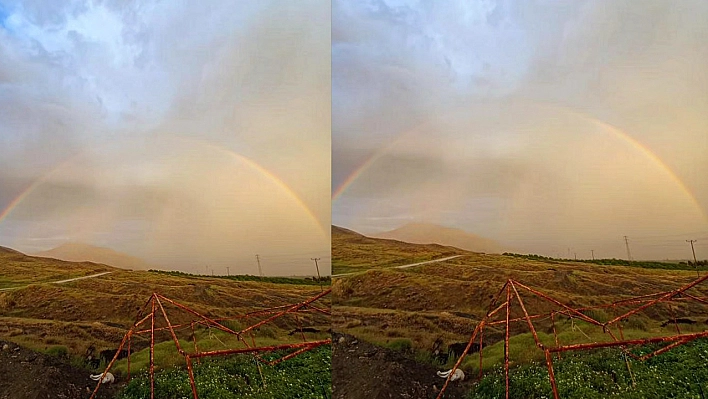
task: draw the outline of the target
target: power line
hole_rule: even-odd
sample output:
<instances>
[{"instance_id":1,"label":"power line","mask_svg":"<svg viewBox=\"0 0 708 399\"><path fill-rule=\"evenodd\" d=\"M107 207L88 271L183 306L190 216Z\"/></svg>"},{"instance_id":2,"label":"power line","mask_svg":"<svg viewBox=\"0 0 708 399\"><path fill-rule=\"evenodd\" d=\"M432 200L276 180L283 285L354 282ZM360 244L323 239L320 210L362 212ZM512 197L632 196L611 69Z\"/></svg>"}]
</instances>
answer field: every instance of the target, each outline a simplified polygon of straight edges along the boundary
<instances>
[{"instance_id":1,"label":"power line","mask_svg":"<svg viewBox=\"0 0 708 399\"><path fill-rule=\"evenodd\" d=\"M259 274L262 278L263 275L262 269L261 267L260 258L258 254L255 254L258 266Z\"/></svg>"},{"instance_id":2,"label":"power line","mask_svg":"<svg viewBox=\"0 0 708 399\"><path fill-rule=\"evenodd\" d=\"M691 246L693 256L694 260L694 266L696 269L697 276L700 277L697 267L698 266L695 253L694 244L697 240L686 240L686 242L689 242Z\"/></svg>"},{"instance_id":3,"label":"power line","mask_svg":"<svg viewBox=\"0 0 708 399\"><path fill-rule=\"evenodd\" d=\"M318 264L318 260L320 260L320 258L311 258L315 263L316 268L317 272L318 280L320 286L321 292L322 290L322 283L319 270Z\"/></svg>"},{"instance_id":4,"label":"power line","mask_svg":"<svg viewBox=\"0 0 708 399\"><path fill-rule=\"evenodd\" d=\"M631 253L630 250L628 240L628 236L625 235L624 238L626 246L627 255L628 261L632 261Z\"/></svg>"}]
</instances>

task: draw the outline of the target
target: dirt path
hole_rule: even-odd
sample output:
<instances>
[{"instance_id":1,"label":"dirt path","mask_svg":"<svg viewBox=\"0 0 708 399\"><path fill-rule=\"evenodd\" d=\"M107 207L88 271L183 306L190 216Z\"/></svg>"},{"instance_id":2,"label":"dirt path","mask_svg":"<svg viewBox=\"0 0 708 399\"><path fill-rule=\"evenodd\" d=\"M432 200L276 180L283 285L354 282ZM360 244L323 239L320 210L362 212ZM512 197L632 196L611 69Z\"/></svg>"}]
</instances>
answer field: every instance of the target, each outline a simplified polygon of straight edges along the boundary
<instances>
[{"instance_id":1,"label":"dirt path","mask_svg":"<svg viewBox=\"0 0 708 399\"><path fill-rule=\"evenodd\" d=\"M86 370L72 366L62 359L29 350L10 342L0 341L0 399L87 399L95 387L96 383L90 379L90 372ZM98 399L112 399L119 388L119 383L108 386L102 386L99 391Z\"/></svg>"},{"instance_id":2,"label":"dirt path","mask_svg":"<svg viewBox=\"0 0 708 399\"><path fill-rule=\"evenodd\" d=\"M350 335L334 333L332 366L333 380L333 399L388 399L399 398L422 399L435 399L445 380L436 375L437 369L430 365L419 363L405 356L399 352L377 346L361 341ZM445 399L463 399L470 388L470 381L465 381L461 383L451 383L446 392Z\"/></svg>"},{"instance_id":3,"label":"dirt path","mask_svg":"<svg viewBox=\"0 0 708 399\"><path fill-rule=\"evenodd\" d=\"M403 269L417 266L427 264L441 262L461 257L466 255L455 255L448 257L426 261L410 264L398 266L393 266L389 268ZM363 273L360 271L356 271L358 272L353 272L333 275L330 277L341 277L356 274ZM371 270L370 268L366 271Z\"/></svg>"},{"instance_id":4,"label":"dirt path","mask_svg":"<svg viewBox=\"0 0 708 399\"><path fill-rule=\"evenodd\" d=\"M74 278L56 281L44 282L39 283L46 284L61 284L74 281L98 277L108 274L113 273L109 271L107 272L103 272L91 275L78 277ZM6 288L0 289L0 292L14 290L24 288L30 285L26 285L24 286Z\"/></svg>"}]
</instances>

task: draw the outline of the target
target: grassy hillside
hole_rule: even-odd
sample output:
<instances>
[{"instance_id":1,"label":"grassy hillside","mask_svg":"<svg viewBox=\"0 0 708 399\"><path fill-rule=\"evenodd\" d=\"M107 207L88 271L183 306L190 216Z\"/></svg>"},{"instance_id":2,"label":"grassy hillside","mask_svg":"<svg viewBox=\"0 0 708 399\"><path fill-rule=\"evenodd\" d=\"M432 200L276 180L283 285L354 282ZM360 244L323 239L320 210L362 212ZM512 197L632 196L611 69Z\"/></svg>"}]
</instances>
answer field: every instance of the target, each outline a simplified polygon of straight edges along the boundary
<instances>
[{"instance_id":1,"label":"grassy hillside","mask_svg":"<svg viewBox=\"0 0 708 399\"><path fill-rule=\"evenodd\" d=\"M82 356L90 345L98 350L116 348L125 332L135 320L138 309L156 292L211 317L229 317L264 308L299 302L320 292L320 288L304 280L301 286L290 280L285 283L254 281L236 281L225 278L200 277L140 271L129 271L91 263L77 263L28 256L12 251L0 251L0 280L4 285L15 289L0 292L0 338L40 351L66 351L71 356ZM257 333L258 343L275 343L297 341L299 336L286 334L297 326L295 319L287 318L276 324L263 327ZM230 344L225 337L204 331L196 333L203 347L223 348L223 344ZM303 325L313 325L322 331L312 337L327 337L326 331L329 327L329 319L320 315L308 315L302 318ZM164 365L177 364L182 360L174 355L174 345L165 343L164 348ZM112 272L103 276L60 284L47 282L92 274L104 271ZM172 323L187 321L186 317L168 307ZM136 350L147 347L147 339L136 337L133 343ZM160 334L160 340L169 340L169 334ZM187 340L186 332L178 337ZM230 322L234 328L238 328L237 322ZM140 365L139 354L134 363ZM324 301L322 306L328 306L328 301Z\"/></svg>"},{"instance_id":2,"label":"grassy hillside","mask_svg":"<svg viewBox=\"0 0 708 399\"><path fill-rule=\"evenodd\" d=\"M410 348L419 360L435 363L430 354L434 341L440 337L446 344L466 341L474 327L487 311L489 302L507 279L512 278L572 306L587 306L603 304L624 298L674 289L696 279L695 271L655 269L509 256L472 253L466 252L465 256L442 262L423 265L405 269L389 269L371 268L365 272L334 279L333 330L348 333L383 346ZM639 316L633 317L624 325L626 338L636 338L676 333L673 323L662 328L661 323L672 317L688 317L697 323L681 327L683 332L706 330L706 306L686 303L656 307ZM354 234L337 234L333 231L333 245L341 245L343 249L333 248L333 261L337 264L348 264L347 254L364 254L367 248L375 247L391 264L401 252L402 243L361 237ZM526 324L519 323L513 326L510 352L513 366L542 361L543 353L536 349ZM600 329L579 321L557 320L556 325L561 343L580 343L607 340ZM484 369L492 370L499 365L503 357L503 329L489 326L485 331ZM552 310L548 304L520 291L530 313ZM554 342L550 321L535 322L541 339L550 344ZM436 247L431 252L426 246L409 244L419 258L440 256ZM622 309L594 310L592 316L605 321L619 314ZM477 356L470 356L463 365L466 372L475 372L479 369ZM707 285L692 292L698 295L708 295ZM361 269L367 268L361 257L357 257ZM512 317L519 317L523 314L517 309L512 312Z\"/></svg>"},{"instance_id":3,"label":"grassy hillside","mask_svg":"<svg viewBox=\"0 0 708 399\"><path fill-rule=\"evenodd\" d=\"M147 270L151 268L150 264L139 258L122 253L109 248L99 247L83 243L73 242L69 242L49 250L44 251L33 254L35 256L58 259L75 262L87 261L105 264L124 269L141 270Z\"/></svg>"},{"instance_id":4,"label":"grassy hillside","mask_svg":"<svg viewBox=\"0 0 708 399\"><path fill-rule=\"evenodd\" d=\"M0 290L24 286L30 284L42 283L84 276L107 271L114 271L114 268L104 265L88 262L69 262L38 257L29 256L14 250L0 246Z\"/></svg>"},{"instance_id":5,"label":"grassy hillside","mask_svg":"<svg viewBox=\"0 0 708 399\"><path fill-rule=\"evenodd\" d=\"M363 271L370 269L375 269L392 267L460 254L468 252L456 248L433 244L421 245L392 240L370 238L340 227L332 226L332 275Z\"/></svg>"}]
</instances>

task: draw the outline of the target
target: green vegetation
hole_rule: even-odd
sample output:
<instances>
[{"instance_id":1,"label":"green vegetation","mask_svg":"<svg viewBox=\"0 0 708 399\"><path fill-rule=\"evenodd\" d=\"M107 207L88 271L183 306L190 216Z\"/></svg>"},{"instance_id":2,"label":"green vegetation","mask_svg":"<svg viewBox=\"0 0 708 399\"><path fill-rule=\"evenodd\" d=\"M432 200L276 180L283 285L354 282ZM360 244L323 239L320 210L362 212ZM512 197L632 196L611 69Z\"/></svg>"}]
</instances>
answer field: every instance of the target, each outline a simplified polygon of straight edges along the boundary
<instances>
[{"instance_id":1,"label":"green vegetation","mask_svg":"<svg viewBox=\"0 0 708 399\"><path fill-rule=\"evenodd\" d=\"M319 280L315 277L306 277L302 278L288 277L265 277L249 275L218 276L193 274L177 271L171 271L155 270L151 269L149 272L173 276L180 277L199 277L225 279L236 281L246 281L263 282L279 284L308 285L331 285L331 278L328 276L321 277Z\"/></svg>"},{"instance_id":2,"label":"green vegetation","mask_svg":"<svg viewBox=\"0 0 708 399\"><path fill-rule=\"evenodd\" d=\"M402 352L408 352L412 350L412 343L410 339L400 338L394 340L390 342L387 346L391 349Z\"/></svg>"},{"instance_id":3,"label":"green vegetation","mask_svg":"<svg viewBox=\"0 0 708 399\"><path fill-rule=\"evenodd\" d=\"M261 365L262 379L253 357L248 355L238 355L223 359L210 359L194 364L195 380L199 397L205 399L228 399L235 398L270 399L288 399L292 398L313 399L330 398L332 393L331 382L331 346L322 346L270 367L265 365ZM191 397L191 390L187 370L179 368L173 368L156 373L155 384L155 397L164 399ZM118 396L118 399L139 399L150 397L150 387L148 374L144 372L133 379ZM274 360L286 353L271 353L263 356L266 360Z\"/></svg>"},{"instance_id":4,"label":"green vegetation","mask_svg":"<svg viewBox=\"0 0 708 399\"><path fill-rule=\"evenodd\" d=\"M628 399L661 398L699 398L703 392L708 391L708 366L708 340L702 339L679 347L643 362L626 357L620 349L606 349L589 352L580 352L563 354L561 360L554 359L554 372L560 397L566 399L590 399L619 398ZM510 390L514 398L551 398L552 394L545 362L535 362L512 369L510 375ZM504 373L500 365L482 379L470 393L468 398L473 399L499 398L504 396ZM656 350L659 345L633 350L634 354L641 355Z\"/></svg>"},{"instance_id":5,"label":"green vegetation","mask_svg":"<svg viewBox=\"0 0 708 399\"><path fill-rule=\"evenodd\" d=\"M48 355L60 358L68 358L69 356L69 352L67 347L65 346L60 345L58 346L53 346L47 349L46 352Z\"/></svg>"},{"instance_id":6,"label":"green vegetation","mask_svg":"<svg viewBox=\"0 0 708 399\"><path fill-rule=\"evenodd\" d=\"M505 253L502 255L531 260L551 262L576 262L603 265L626 266L651 269L684 270L697 270L694 266L694 262L682 262L674 263L670 262L648 261L630 261L612 258L613 259L571 259L555 258L532 254ZM698 270L708 270L708 260L697 261Z\"/></svg>"}]
</instances>

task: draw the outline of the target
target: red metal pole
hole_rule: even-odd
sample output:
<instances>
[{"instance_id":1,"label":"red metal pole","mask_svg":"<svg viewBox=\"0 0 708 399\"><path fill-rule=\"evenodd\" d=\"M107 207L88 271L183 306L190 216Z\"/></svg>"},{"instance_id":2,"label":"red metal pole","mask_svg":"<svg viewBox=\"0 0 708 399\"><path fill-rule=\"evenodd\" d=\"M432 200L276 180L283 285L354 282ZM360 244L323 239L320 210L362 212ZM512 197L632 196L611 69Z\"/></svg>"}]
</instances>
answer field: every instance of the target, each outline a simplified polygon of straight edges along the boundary
<instances>
[{"instance_id":1,"label":"red metal pole","mask_svg":"<svg viewBox=\"0 0 708 399\"><path fill-rule=\"evenodd\" d=\"M676 296L708 279L708 273L707 275L696 280L691 283L684 286L676 290L668 292L660 297L642 305L622 315L616 317L608 322L604 323L604 325L609 325L628 317L641 311L659 302L661 302Z\"/></svg>"},{"instance_id":2,"label":"red metal pole","mask_svg":"<svg viewBox=\"0 0 708 399\"><path fill-rule=\"evenodd\" d=\"M130 381L131 377L130 372L130 368L131 362L130 364L131 352L131 337L129 337L128 340L128 347L127 366L127 380Z\"/></svg>"},{"instance_id":3,"label":"red metal pole","mask_svg":"<svg viewBox=\"0 0 708 399\"><path fill-rule=\"evenodd\" d=\"M156 296L156 301L167 324L168 329L172 337L178 351L180 355L184 356L186 355L185 351L181 348L181 346L168 317L165 310L160 301Z\"/></svg>"},{"instance_id":4,"label":"red metal pole","mask_svg":"<svg viewBox=\"0 0 708 399\"><path fill-rule=\"evenodd\" d=\"M307 340L304 334L304 331L302 331L302 327L301 325L299 316L296 313L295 317L296 321L296 324L300 332L303 342L306 342Z\"/></svg>"},{"instance_id":5,"label":"red metal pole","mask_svg":"<svg viewBox=\"0 0 708 399\"><path fill-rule=\"evenodd\" d=\"M287 344L283 344L265 347L254 348L234 349L201 352L189 355L192 358L197 358L214 356L247 353L274 351L284 349L291 349L300 348L308 346L313 346L313 347L330 344L332 340L328 339L317 341L312 341L305 343Z\"/></svg>"},{"instance_id":6,"label":"red metal pole","mask_svg":"<svg viewBox=\"0 0 708 399\"><path fill-rule=\"evenodd\" d=\"M151 399L154 399L154 354L155 336L154 332L155 320L155 302L156 294L153 294L153 298L151 308L151 326L150 349L150 354L149 369L150 381Z\"/></svg>"},{"instance_id":7,"label":"red metal pole","mask_svg":"<svg viewBox=\"0 0 708 399\"><path fill-rule=\"evenodd\" d=\"M464 358L469 350L477 335L485 323L485 319L483 319L475 328L468 342L467 346L451 370L446 380L437 397L437 399L442 399L444 393L454 373L461 364Z\"/></svg>"},{"instance_id":8,"label":"red metal pole","mask_svg":"<svg viewBox=\"0 0 708 399\"><path fill-rule=\"evenodd\" d=\"M684 334L673 336L656 337L643 339L609 342L593 343L569 345L548 349L552 352L561 352L573 350L584 350L620 346L642 345L652 343L682 341L688 342L699 338L708 337L708 331L702 331L704 332L689 334Z\"/></svg>"},{"instance_id":9,"label":"red metal pole","mask_svg":"<svg viewBox=\"0 0 708 399\"><path fill-rule=\"evenodd\" d=\"M655 351L637 358L638 360L643 361L644 361L650 358L668 351L676 347L687 343L691 341L689 340L684 340L682 341L677 341L663 348L661 348Z\"/></svg>"},{"instance_id":10,"label":"red metal pole","mask_svg":"<svg viewBox=\"0 0 708 399\"><path fill-rule=\"evenodd\" d=\"M295 305L281 312L266 319L247 328L240 331L239 334L242 334L258 327L291 312L296 311L301 308L304 307L331 293L331 288L305 301Z\"/></svg>"},{"instance_id":11,"label":"red metal pole","mask_svg":"<svg viewBox=\"0 0 708 399\"><path fill-rule=\"evenodd\" d=\"M568 311L577 315L581 319L585 320L585 321L598 326L604 326L599 322L582 313L577 310L566 305L542 293L524 285L522 283L516 282L517 285L538 296L563 308Z\"/></svg>"},{"instance_id":12,"label":"red metal pole","mask_svg":"<svg viewBox=\"0 0 708 399\"><path fill-rule=\"evenodd\" d=\"M673 320L673 323L675 327L678 334L681 334L681 331L678 325L678 323L672 306L669 302L668 306L670 314Z\"/></svg>"},{"instance_id":13,"label":"red metal pole","mask_svg":"<svg viewBox=\"0 0 708 399\"><path fill-rule=\"evenodd\" d=\"M511 291L511 287L508 285L511 280L507 281L506 310L506 323L505 330L504 353L504 360L505 382L505 398L509 399L510 390L509 383L509 347L510 327L509 323L510 311Z\"/></svg>"},{"instance_id":14,"label":"red metal pole","mask_svg":"<svg viewBox=\"0 0 708 399\"><path fill-rule=\"evenodd\" d=\"M560 346L559 341L558 335L555 326L555 322L554 320L555 312L551 312L551 316L552 330L554 335L555 345L556 347ZM561 356L560 353L557 353L558 358L559 360Z\"/></svg>"},{"instance_id":15,"label":"red metal pole","mask_svg":"<svg viewBox=\"0 0 708 399\"><path fill-rule=\"evenodd\" d=\"M191 360L190 355L186 355L185 358L187 366L189 378L193 396L193 399L198 399L198 397L195 380L194 377L193 369Z\"/></svg>"},{"instance_id":16,"label":"red metal pole","mask_svg":"<svg viewBox=\"0 0 708 399\"><path fill-rule=\"evenodd\" d=\"M102 383L103 379L108 372L116 361L119 355L127 340L130 336L132 334L132 330L129 330L124 336L113 358L106 367L105 371L101 375L93 392L90 399L93 399L97 393Z\"/></svg>"},{"instance_id":17,"label":"red metal pole","mask_svg":"<svg viewBox=\"0 0 708 399\"><path fill-rule=\"evenodd\" d=\"M192 339L195 353L196 352L200 351L198 349L196 337L196 332L194 328L194 322L191 323ZM200 360L201 359L197 359L198 364Z\"/></svg>"},{"instance_id":18,"label":"red metal pole","mask_svg":"<svg viewBox=\"0 0 708 399\"><path fill-rule=\"evenodd\" d=\"M314 346L307 346L300 349L294 352L280 358L269 362L265 362L270 366L272 366L284 361L288 360L302 353L309 351L320 345L316 345Z\"/></svg>"},{"instance_id":19,"label":"red metal pole","mask_svg":"<svg viewBox=\"0 0 708 399\"><path fill-rule=\"evenodd\" d=\"M514 290L516 297L519 302L526 319L528 326L531 331L537 346L540 349L544 349L544 345L540 341L538 337L537 333L532 323L528 313L522 300L513 282L510 281L510 287Z\"/></svg>"},{"instance_id":20,"label":"red metal pole","mask_svg":"<svg viewBox=\"0 0 708 399\"><path fill-rule=\"evenodd\" d=\"M559 396L556 383L553 367L553 363L552 358L548 349L544 350L549 376L549 382L550 382L554 398L555 399L559 399Z\"/></svg>"},{"instance_id":21,"label":"red metal pole","mask_svg":"<svg viewBox=\"0 0 708 399\"><path fill-rule=\"evenodd\" d=\"M479 350L479 374L478 379L481 381L483 374L483 343L484 329L483 331L484 326L482 325L480 328Z\"/></svg>"}]
</instances>

